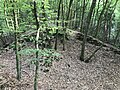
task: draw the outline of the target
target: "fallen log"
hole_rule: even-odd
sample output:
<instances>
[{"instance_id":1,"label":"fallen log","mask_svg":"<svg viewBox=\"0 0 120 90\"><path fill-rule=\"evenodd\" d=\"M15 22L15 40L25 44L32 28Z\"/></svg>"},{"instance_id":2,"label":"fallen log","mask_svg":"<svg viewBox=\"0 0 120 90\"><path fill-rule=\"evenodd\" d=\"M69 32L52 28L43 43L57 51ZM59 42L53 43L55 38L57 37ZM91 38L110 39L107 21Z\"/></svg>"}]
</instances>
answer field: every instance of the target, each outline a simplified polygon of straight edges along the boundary
<instances>
[{"instance_id":1,"label":"fallen log","mask_svg":"<svg viewBox=\"0 0 120 90\"><path fill-rule=\"evenodd\" d=\"M98 39L95 38L89 35L87 37L87 42L93 44L97 46L101 46L102 45L104 47L108 47L110 51L112 51L117 54L120 54L120 49L119 49L114 46L103 42ZM84 36L84 34L80 32L71 30L68 31L73 33L72 34L77 38L75 39L83 40Z\"/></svg>"}]
</instances>

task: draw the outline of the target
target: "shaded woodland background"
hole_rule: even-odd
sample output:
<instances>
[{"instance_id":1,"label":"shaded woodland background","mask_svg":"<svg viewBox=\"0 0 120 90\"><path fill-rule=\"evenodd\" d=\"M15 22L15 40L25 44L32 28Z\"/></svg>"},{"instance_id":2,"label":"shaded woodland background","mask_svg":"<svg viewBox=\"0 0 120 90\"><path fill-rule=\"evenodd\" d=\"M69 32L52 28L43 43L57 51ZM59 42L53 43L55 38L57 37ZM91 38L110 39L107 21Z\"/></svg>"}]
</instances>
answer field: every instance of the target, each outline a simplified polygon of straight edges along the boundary
<instances>
[{"instance_id":1,"label":"shaded woodland background","mask_svg":"<svg viewBox=\"0 0 120 90\"><path fill-rule=\"evenodd\" d=\"M57 61L58 61L65 58L62 58L62 53L64 56L64 52L61 52L61 50L65 51L69 51L69 47L73 48L75 43L76 48L77 48L81 48L76 52L75 58L78 53L79 53L78 59L86 63L90 63L92 59L93 58L94 58L96 53L103 48L105 48L105 50L112 51L114 52L113 56L120 53L120 0L1 0L0 3L0 50L1 56L5 50L8 51L13 50L16 64L15 63L16 69L16 77L18 81L20 81L22 77L22 59L26 59L30 62L29 65L34 64L34 90L39 90L38 87L38 78L39 68L42 66L49 67L47 66L52 66L52 62ZM96 46L94 51L90 53L86 53L88 49L86 49L87 45L89 46L88 42ZM1 89L5 89L4 85L1 85ZM77 39L82 41L82 43L80 42L78 43ZM67 67L70 67L69 63ZM76 46L79 45L80 43L79 47Z\"/></svg>"}]
</instances>

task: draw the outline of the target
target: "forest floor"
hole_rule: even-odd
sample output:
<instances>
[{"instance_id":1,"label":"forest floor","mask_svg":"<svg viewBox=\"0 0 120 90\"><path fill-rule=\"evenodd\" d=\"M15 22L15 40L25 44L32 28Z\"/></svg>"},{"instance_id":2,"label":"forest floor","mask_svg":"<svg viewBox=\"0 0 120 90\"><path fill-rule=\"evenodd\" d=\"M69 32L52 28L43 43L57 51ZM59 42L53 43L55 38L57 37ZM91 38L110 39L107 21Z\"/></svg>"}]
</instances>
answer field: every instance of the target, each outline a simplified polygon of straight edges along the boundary
<instances>
[{"instance_id":1,"label":"forest floor","mask_svg":"<svg viewBox=\"0 0 120 90\"><path fill-rule=\"evenodd\" d=\"M46 72L43 72L44 68L45 67L40 67L39 74L39 89L37 90L120 90L120 55L116 54L115 54L106 47L101 48L95 55L91 60L89 63L85 63L79 60L81 43L83 43L82 42L73 38L67 41L66 51L61 51L62 45L59 46L59 52L63 55L63 59L59 61L58 62L54 61L52 66L47 68L50 71ZM9 51L5 51L0 54L0 65L3 65L1 66L0 67L0 82L1 84L3 78L7 79L8 77L14 79L16 74L15 73L15 56L13 50L7 50ZM22 88L21 90L33 90L33 82L34 72L33 74L34 69L33 68L29 68L25 60L22 64L23 64L22 69L22 78L21 82ZM98 48L100 46L96 46L88 43L86 45L86 55L84 56L89 56L92 52ZM11 79L11 83L9 84L16 84L12 81L18 82L9 78L9 83ZM18 89L12 89L15 90L20 90Z\"/></svg>"}]
</instances>

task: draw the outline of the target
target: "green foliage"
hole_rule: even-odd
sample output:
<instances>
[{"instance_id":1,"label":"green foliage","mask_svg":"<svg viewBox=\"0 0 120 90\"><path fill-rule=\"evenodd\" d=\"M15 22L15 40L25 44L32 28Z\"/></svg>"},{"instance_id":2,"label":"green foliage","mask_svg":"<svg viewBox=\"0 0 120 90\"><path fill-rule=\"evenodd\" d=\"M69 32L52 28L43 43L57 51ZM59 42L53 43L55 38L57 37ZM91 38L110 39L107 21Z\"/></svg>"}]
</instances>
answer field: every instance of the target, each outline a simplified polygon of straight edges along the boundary
<instances>
[{"instance_id":1,"label":"green foliage","mask_svg":"<svg viewBox=\"0 0 120 90\"><path fill-rule=\"evenodd\" d=\"M30 62L32 63L30 64L34 63L34 65L36 60L42 62L44 62L42 63L46 66L48 66L50 63L51 65L54 60L60 60L61 54L57 53L55 50L51 49L45 49L41 50L43 49L36 50L38 49L29 48L28 49L24 49L20 51L19 52L20 55L25 56L30 56L30 55L34 56L36 53L37 51L39 56L38 58L34 58L34 57L30 59L27 60Z\"/></svg>"}]
</instances>

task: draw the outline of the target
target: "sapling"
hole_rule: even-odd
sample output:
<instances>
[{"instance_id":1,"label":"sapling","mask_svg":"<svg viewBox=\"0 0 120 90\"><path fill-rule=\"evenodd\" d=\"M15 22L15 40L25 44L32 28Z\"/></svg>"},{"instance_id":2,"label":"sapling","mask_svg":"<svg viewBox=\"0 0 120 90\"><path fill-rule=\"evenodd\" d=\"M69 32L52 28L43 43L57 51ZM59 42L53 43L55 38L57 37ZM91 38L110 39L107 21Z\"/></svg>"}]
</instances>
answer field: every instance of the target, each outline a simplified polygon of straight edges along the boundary
<instances>
[{"instance_id":1,"label":"sapling","mask_svg":"<svg viewBox=\"0 0 120 90\"><path fill-rule=\"evenodd\" d=\"M61 54L57 53L55 50L51 49L37 49L27 48L29 49L24 49L20 51L19 50L19 54L23 55L22 56L26 55L27 56L28 55L29 56L33 55L32 56L36 55L36 51L38 56L36 57L38 58L34 57L36 58L33 57L30 59L27 60L31 63L28 64L34 64L35 66L36 67L34 73L35 71L34 82L34 90L38 90L38 74L41 75L37 72L39 71L39 67L41 66L45 66L46 67L51 66L53 61L57 61L61 59L60 58Z\"/></svg>"},{"instance_id":2,"label":"sapling","mask_svg":"<svg viewBox=\"0 0 120 90\"><path fill-rule=\"evenodd\" d=\"M16 63L17 75L17 79L20 80L21 76L21 71L20 68L21 70L20 66L21 68L20 64L20 60L18 52L18 47L19 49L18 44L18 33L17 29L18 31L18 26L17 13L15 8L16 8L15 4L12 5L13 9L13 19L14 23L15 37L15 49L16 59ZM14 3L16 2L13 0L13 4Z\"/></svg>"}]
</instances>

